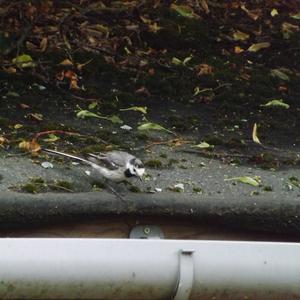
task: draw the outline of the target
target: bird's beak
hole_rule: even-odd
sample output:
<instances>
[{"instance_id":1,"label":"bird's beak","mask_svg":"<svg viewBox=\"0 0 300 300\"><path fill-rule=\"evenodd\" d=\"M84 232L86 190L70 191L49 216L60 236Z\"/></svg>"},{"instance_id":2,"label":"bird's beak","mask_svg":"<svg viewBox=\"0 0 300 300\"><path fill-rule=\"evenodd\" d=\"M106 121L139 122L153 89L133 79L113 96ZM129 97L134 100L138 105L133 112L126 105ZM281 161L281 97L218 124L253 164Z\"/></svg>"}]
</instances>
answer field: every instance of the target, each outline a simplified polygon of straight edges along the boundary
<instances>
[{"instance_id":1,"label":"bird's beak","mask_svg":"<svg viewBox=\"0 0 300 300\"><path fill-rule=\"evenodd\" d=\"M139 181L143 181L143 175L137 177L141 180Z\"/></svg>"}]
</instances>

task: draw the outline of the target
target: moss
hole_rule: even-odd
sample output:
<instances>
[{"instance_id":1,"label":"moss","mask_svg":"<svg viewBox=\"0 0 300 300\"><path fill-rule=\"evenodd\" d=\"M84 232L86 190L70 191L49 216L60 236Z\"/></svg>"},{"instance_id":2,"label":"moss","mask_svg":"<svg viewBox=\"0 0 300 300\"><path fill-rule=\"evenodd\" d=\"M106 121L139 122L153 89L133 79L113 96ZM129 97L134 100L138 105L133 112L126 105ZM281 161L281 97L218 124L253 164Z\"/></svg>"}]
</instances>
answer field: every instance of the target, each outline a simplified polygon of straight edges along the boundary
<instances>
[{"instance_id":1,"label":"moss","mask_svg":"<svg viewBox=\"0 0 300 300\"><path fill-rule=\"evenodd\" d=\"M156 159L151 159L153 160L149 160L145 162L145 165L146 167L158 169L163 167L163 165L161 161Z\"/></svg>"},{"instance_id":2,"label":"moss","mask_svg":"<svg viewBox=\"0 0 300 300\"><path fill-rule=\"evenodd\" d=\"M180 193L182 192L182 189L178 187L168 187L168 190L173 192Z\"/></svg>"},{"instance_id":3,"label":"moss","mask_svg":"<svg viewBox=\"0 0 300 300\"><path fill-rule=\"evenodd\" d=\"M129 191L133 192L134 193L140 193L141 191L139 187L132 185L129 187Z\"/></svg>"},{"instance_id":4,"label":"moss","mask_svg":"<svg viewBox=\"0 0 300 300\"><path fill-rule=\"evenodd\" d=\"M92 182L92 185L93 189L101 189L99 190L105 189L105 184L103 182L99 181L94 181L96 182Z\"/></svg>"},{"instance_id":5,"label":"moss","mask_svg":"<svg viewBox=\"0 0 300 300\"><path fill-rule=\"evenodd\" d=\"M170 158L167 165L170 167L174 164L177 164L179 161L176 159L171 158L171 160Z\"/></svg>"},{"instance_id":6,"label":"moss","mask_svg":"<svg viewBox=\"0 0 300 300\"><path fill-rule=\"evenodd\" d=\"M32 183L28 183L24 184L24 185L20 187L23 192L31 193L35 193L39 192L39 188L36 184Z\"/></svg>"},{"instance_id":7,"label":"moss","mask_svg":"<svg viewBox=\"0 0 300 300\"><path fill-rule=\"evenodd\" d=\"M104 144L95 144L93 145L87 146L82 148L80 151L80 153L84 154L93 153L102 152L106 150L106 145Z\"/></svg>"},{"instance_id":8,"label":"moss","mask_svg":"<svg viewBox=\"0 0 300 300\"><path fill-rule=\"evenodd\" d=\"M263 190L269 192L273 191L273 190L272 186L265 186L264 185Z\"/></svg>"},{"instance_id":9,"label":"moss","mask_svg":"<svg viewBox=\"0 0 300 300\"><path fill-rule=\"evenodd\" d=\"M55 182L58 187L60 187L71 190L73 186L72 183L71 183L67 181L59 180Z\"/></svg>"},{"instance_id":10,"label":"moss","mask_svg":"<svg viewBox=\"0 0 300 300\"><path fill-rule=\"evenodd\" d=\"M149 139L149 136L145 133L139 132L135 135L138 140L145 141Z\"/></svg>"},{"instance_id":11,"label":"moss","mask_svg":"<svg viewBox=\"0 0 300 300\"><path fill-rule=\"evenodd\" d=\"M31 180L31 183L36 184L44 184L45 183L44 179L40 177L35 177L37 178L33 178L29 179Z\"/></svg>"},{"instance_id":12,"label":"moss","mask_svg":"<svg viewBox=\"0 0 300 300\"><path fill-rule=\"evenodd\" d=\"M163 153L162 154L161 152L160 157L166 159L167 158L167 154Z\"/></svg>"},{"instance_id":13,"label":"moss","mask_svg":"<svg viewBox=\"0 0 300 300\"><path fill-rule=\"evenodd\" d=\"M202 188L198 187L193 187L193 192L196 193L202 193L202 191L203 193Z\"/></svg>"}]
</instances>

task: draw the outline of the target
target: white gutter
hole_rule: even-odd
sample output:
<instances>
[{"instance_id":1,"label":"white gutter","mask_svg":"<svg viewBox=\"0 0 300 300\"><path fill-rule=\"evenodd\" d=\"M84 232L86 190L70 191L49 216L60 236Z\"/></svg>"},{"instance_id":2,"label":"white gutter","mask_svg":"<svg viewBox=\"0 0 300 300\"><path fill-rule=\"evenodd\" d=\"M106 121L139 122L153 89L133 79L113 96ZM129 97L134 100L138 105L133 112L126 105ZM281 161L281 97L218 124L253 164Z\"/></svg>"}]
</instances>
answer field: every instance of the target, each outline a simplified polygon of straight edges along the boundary
<instances>
[{"instance_id":1,"label":"white gutter","mask_svg":"<svg viewBox=\"0 0 300 300\"><path fill-rule=\"evenodd\" d=\"M287 299L300 297L300 244L288 243L208 241L166 240L89 239L0 239L0 299L152 299L250 299Z\"/></svg>"}]
</instances>

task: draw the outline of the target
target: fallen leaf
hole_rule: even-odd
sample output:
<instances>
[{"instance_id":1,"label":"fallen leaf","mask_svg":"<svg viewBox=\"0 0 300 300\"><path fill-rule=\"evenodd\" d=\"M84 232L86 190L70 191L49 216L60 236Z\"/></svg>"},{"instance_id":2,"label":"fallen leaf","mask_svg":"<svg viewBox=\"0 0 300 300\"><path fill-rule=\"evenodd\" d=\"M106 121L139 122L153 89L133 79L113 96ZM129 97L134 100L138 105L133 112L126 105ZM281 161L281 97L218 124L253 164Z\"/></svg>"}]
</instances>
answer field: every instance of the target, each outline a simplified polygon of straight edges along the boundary
<instances>
[{"instance_id":1,"label":"fallen leaf","mask_svg":"<svg viewBox=\"0 0 300 300\"><path fill-rule=\"evenodd\" d=\"M29 116L30 117L35 120L38 121L43 121L43 115L39 113L30 113Z\"/></svg>"},{"instance_id":2,"label":"fallen leaf","mask_svg":"<svg viewBox=\"0 0 300 300\"><path fill-rule=\"evenodd\" d=\"M48 137L49 138L43 139L43 141L48 142L54 142L60 139L59 137L54 134L49 134Z\"/></svg>"},{"instance_id":3,"label":"fallen leaf","mask_svg":"<svg viewBox=\"0 0 300 300\"><path fill-rule=\"evenodd\" d=\"M138 94L142 94L148 97L152 96L151 95L149 91L146 87L142 86L142 87L136 90L135 93ZM151 76L154 75L155 72L153 68L152 71L153 69L153 74L150 74ZM149 69L148 73L150 71Z\"/></svg>"},{"instance_id":4,"label":"fallen leaf","mask_svg":"<svg viewBox=\"0 0 300 300\"><path fill-rule=\"evenodd\" d=\"M3 71L9 74L15 74L17 71L18 70L14 67L11 66L7 67L3 67Z\"/></svg>"},{"instance_id":5,"label":"fallen leaf","mask_svg":"<svg viewBox=\"0 0 300 300\"><path fill-rule=\"evenodd\" d=\"M104 119L111 121L112 123L119 124L123 124L123 121L116 115L114 115L110 117L101 117Z\"/></svg>"},{"instance_id":6,"label":"fallen leaf","mask_svg":"<svg viewBox=\"0 0 300 300\"><path fill-rule=\"evenodd\" d=\"M244 2L241 6L241 9L246 12L246 13L249 17L255 21L261 16L262 12L260 9L250 10L246 8Z\"/></svg>"},{"instance_id":7,"label":"fallen leaf","mask_svg":"<svg viewBox=\"0 0 300 300\"><path fill-rule=\"evenodd\" d=\"M19 143L19 148L26 151L34 153L39 151L41 150L41 146L39 145L35 139L30 140L32 141L23 141Z\"/></svg>"},{"instance_id":8,"label":"fallen leaf","mask_svg":"<svg viewBox=\"0 0 300 300\"><path fill-rule=\"evenodd\" d=\"M88 106L89 109L95 109L97 107L98 103L98 102L95 101L95 102L90 103Z\"/></svg>"},{"instance_id":9,"label":"fallen leaf","mask_svg":"<svg viewBox=\"0 0 300 300\"><path fill-rule=\"evenodd\" d=\"M300 12L299 12L295 14L290 16L292 18L298 20L300 20Z\"/></svg>"},{"instance_id":10,"label":"fallen leaf","mask_svg":"<svg viewBox=\"0 0 300 300\"><path fill-rule=\"evenodd\" d=\"M270 13L272 17L276 17L274 16L278 15L278 10L276 9L272 9L271 13Z\"/></svg>"},{"instance_id":11,"label":"fallen leaf","mask_svg":"<svg viewBox=\"0 0 300 300\"><path fill-rule=\"evenodd\" d=\"M33 60L31 56L26 54L21 54L23 55L18 56L12 60L12 63L16 65L17 67L22 68L32 68L36 66L36 65Z\"/></svg>"},{"instance_id":12,"label":"fallen leaf","mask_svg":"<svg viewBox=\"0 0 300 300\"><path fill-rule=\"evenodd\" d=\"M261 145L261 143L257 135L257 124L255 123L253 127L252 134L252 140L256 143Z\"/></svg>"},{"instance_id":13,"label":"fallen leaf","mask_svg":"<svg viewBox=\"0 0 300 300\"><path fill-rule=\"evenodd\" d=\"M171 62L173 63L171 64L177 65L181 65L182 63L183 62L179 59L175 57L173 57Z\"/></svg>"},{"instance_id":14,"label":"fallen leaf","mask_svg":"<svg viewBox=\"0 0 300 300\"><path fill-rule=\"evenodd\" d=\"M247 50L247 51L252 52L256 52L262 49L264 49L269 47L272 45L268 42L264 42L260 43L252 44Z\"/></svg>"},{"instance_id":15,"label":"fallen leaf","mask_svg":"<svg viewBox=\"0 0 300 300\"><path fill-rule=\"evenodd\" d=\"M12 91L10 91L6 93L6 96L9 97L20 97L20 94L16 92Z\"/></svg>"},{"instance_id":16,"label":"fallen leaf","mask_svg":"<svg viewBox=\"0 0 300 300\"><path fill-rule=\"evenodd\" d=\"M186 5L177 5L173 3L174 4L171 4L170 8L178 13L180 16L188 18L194 18L198 19L201 17L195 13L192 8Z\"/></svg>"},{"instance_id":17,"label":"fallen leaf","mask_svg":"<svg viewBox=\"0 0 300 300\"><path fill-rule=\"evenodd\" d=\"M87 117L89 118L90 117L97 118L101 119L102 117L99 115L95 113L91 112L87 110L79 110L81 111L77 112L76 116L79 118L82 118L83 119Z\"/></svg>"},{"instance_id":18,"label":"fallen leaf","mask_svg":"<svg viewBox=\"0 0 300 300\"><path fill-rule=\"evenodd\" d=\"M123 124L123 122L118 116L114 115L109 117L105 116L102 116L95 113L91 112L87 110L81 110L75 115L79 118L81 118L83 119L87 117L89 118L89 117L101 119L111 121L113 123L119 124Z\"/></svg>"},{"instance_id":19,"label":"fallen leaf","mask_svg":"<svg viewBox=\"0 0 300 300\"><path fill-rule=\"evenodd\" d=\"M165 131L172 134L176 134L175 133L169 130L158 124L149 122L150 123L145 123L140 125L139 127L138 125L138 130L142 131L147 130L152 130Z\"/></svg>"},{"instance_id":20,"label":"fallen leaf","mask_svg":"<svg viewBox=\"0 0 300 300\"><path fill-rule=\"evenodd\" d=\"M84 67L93 61L93 59L91 59L86 62L81 64L77 64L77 69L80 71L82 71L83 67Z\"/></svg>"},{"instance_id":21,"label":"fallen leaf","mask_svg":"<svg viewBox=\"0 0 300 300\"><path fill-rule=\"evenodd\" d=\"M40 51L42 52L46 52L45 51L47 48L48 43L48 39L45 37L43 38L42 39L39 46L40 47Z\"/></svg>"},{"instance_id":22,"label":"fallen leaf","mask_svg":"<svg viewBox=\"0 0 300 300\"><path fill-rule=\"evenodd\" d=\"M30 108L30 106L26 104L22 103L19 104L22 109L26 109Z\"/></svg>"},{"instance_id":23,"label":"fallen leaf","mask_svg":"<svg viewBox=\"0 0 300 300\"><path fill-rule=\"evenodd\" d=\"M234 53L239 54L245 51L244 49L238 46L235 46L234 49Z\"/></svg>"},{"instance_id":24,"label":"fallen leaf","mask_svg":"<svg viewBox=\"0 0 300 300\"><path fill-rule=\"evenodd\" d=\"M289 81L290 79L288 75L284 73L281 69L272 69L271 72L271 76L280 78L281 79L285 81Z\"/></svg>"},{"instance_id":25,"label":"fallen leaf","mask_svg":"<svg viewBox=\"0 0 300 300\"><path fill-rule=\"evenodd\" d=\"M131 107L122 109L119 110L122 111L134 111L141 112L143 114L147 114L147 107L144 107L135 106Z\"/></svg>"},{"instance_id":26,"label":"fallen leaf","mask_svg":"<svg viewBox=\"0 0 300 300\"><path fill-rule=\"evenodd\" d=\"M252 176L254 177L247 176L243 176L241 177L235 177L227 179L224 180L226 181L230 181L232 180L237 181L254 186L255 187L259 186L261 182L261 181L259 176Z\"/></svg>"},{"instance_id":27,"label":"fallen leaf","mask_svg":"<svg viewBox=\"0 0 300 300\"><path fill-rule=\"evenodd\" d=\"M299 26L297 25L292 24L287 22L283 22L285 23L282 23L281 29L283 36L285 39L289 39L292 34L299 31Z\"/></svg>"},{"instance_id":28,"label":"fallen leaf","mask_svg":"<svg viewBox=\"0 0 300 300\"><path fill-rule=\"evenodd\" d=\"M267 107L273 107L271 106L277 107L281 107L287 109L289 109L290 106L281 99L276 99L272 100L263 105L260 106Z\"/></svg>"},{"instance_id":29,"label":"fallen leaf","mask_svg":"<svg viewBox=\"0 0 300 300\"><path fill-rule=\"evenodd\" d=\"M73 66L72 60L71 62L69 59L65 59L58 64L58 65L67 66Z\"/></svg>"},{"instance_id":30,"label":"fallen leaf","mask_svg":"<svg viewBox=\"0 0 300 300\"><path fill-rule=\"evenodd\" d=\"M21 128L24 126L21 124L15 124L14 126L14 130L15 128L16 130Z\"/></svg>"},{"instance_id":31,"label":"fallen leaf","mask_svg":"<svg viewBox=\"0 0 300 300\"><path fill-rule=\"evenodd\" d=\"M210 149L214 148L214 145L212 145L206 142L202 142L199 144L191 146L194 148L206 149Z\"/></svg>"},{"instance_id":32,"label":"fallen leaf","mask_svg":"<svg viewBox=\"0 0 300 300\"><path fill-rule=\"evenodd\" d=\"M4 136L0 136L0 145L2 148L4 144L8 142L8 141Z\"/></svg>"},{"instance_id":33,"label":"fallen leaf","mask_svg":"<svg viewBox=\"0 0 300 300\"><path fill-rule=\"evenodd\" d=\"M199 76L212 74L213 72L213 67L207 64L201 64L196 66L196 70L198 73L197 75Z\"/></svg>"},{"instance_id":34,"label":"fallen leaf","mask_svg":"<svg viewBox=\"0 0 300 300\"><path fill-rule=\"evenodd\" d=\"M250 37L249 34L239 31L235 31L237 32L234 32L233 37L235 41L242 41L246 40Z\"/></svg>"}]
</instances>

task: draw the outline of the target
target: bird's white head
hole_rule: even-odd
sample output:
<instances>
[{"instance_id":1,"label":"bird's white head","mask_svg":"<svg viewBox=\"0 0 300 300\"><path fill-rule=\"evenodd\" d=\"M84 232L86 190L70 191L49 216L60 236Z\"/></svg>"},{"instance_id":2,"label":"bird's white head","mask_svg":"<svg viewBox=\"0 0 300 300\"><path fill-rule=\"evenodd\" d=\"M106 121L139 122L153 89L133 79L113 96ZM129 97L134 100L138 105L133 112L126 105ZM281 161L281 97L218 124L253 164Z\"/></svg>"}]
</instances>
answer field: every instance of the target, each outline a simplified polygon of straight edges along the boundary
<instances>
[{"instance_id":1,"label":"bird's white head","mask_svg":"<svg viewBox=\"0 0 300 300\"><path fill-rule=\"evenodd\" d=\"M134 176L138 177L141 181L143 178L143 176L145 172L145 169L143 164L141 160L137 158L133 158L135 159L130 160L127 165L127 169L129 174L131 174L128 176Z\"/></svg>"}]
</instances>

